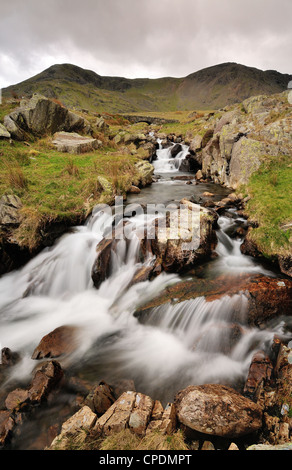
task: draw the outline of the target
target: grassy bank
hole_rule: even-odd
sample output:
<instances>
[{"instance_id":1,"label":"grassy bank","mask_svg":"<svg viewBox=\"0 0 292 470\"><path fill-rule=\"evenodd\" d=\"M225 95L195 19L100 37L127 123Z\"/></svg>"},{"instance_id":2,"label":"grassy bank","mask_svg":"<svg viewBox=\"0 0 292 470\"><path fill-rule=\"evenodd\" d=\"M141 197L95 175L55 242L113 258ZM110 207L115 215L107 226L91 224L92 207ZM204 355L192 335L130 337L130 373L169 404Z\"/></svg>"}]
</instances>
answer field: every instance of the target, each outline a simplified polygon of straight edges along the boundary
<instances>
[{"instance_id":1,"label":"grassy bank","mask_svg":"<svg viewBox=\"0 0 292 470\"><path fill-rule=\"evenodd\" d=\"M251 198L247 205L246 210L250 220L259 226L253 229L249 235L251 240L256 244L258 248L265 256L270 257L274 255L291 253L292 245L292 207L291 203L292 197L292 161L291 156L283 156L279 157L267 157L266 161L262 165L258 172L253 174L246 189Z\"/></svg>"},{"instance_id":2,"label":"grassy bank","mask_svg":"<svg viewBox=\"0 0 292 470\"><path fill-rule=\"evenodd\" d=\"M110 203L116 195L123 195L128 191L132 183L138 182L138 175L134 164L137 160L135 156L120 153L113 148L108 147L91 153L78 155L71 155L58 152L52 147L48 139L42 139L28 146L23 143L0 141L0 170L1 174L0 189L0 194L15 194L20 197L23 205L22 212L23 220L19 227L13 232L13 237L20 246L24 246L34 249L39 242L40 232L48 223L56 222L71 225L82 221L91 211L93 206L98 203ZM97 179L101 176L106 178L109 183L110 191L106 190Z\"/></svg>"}]
</instances>

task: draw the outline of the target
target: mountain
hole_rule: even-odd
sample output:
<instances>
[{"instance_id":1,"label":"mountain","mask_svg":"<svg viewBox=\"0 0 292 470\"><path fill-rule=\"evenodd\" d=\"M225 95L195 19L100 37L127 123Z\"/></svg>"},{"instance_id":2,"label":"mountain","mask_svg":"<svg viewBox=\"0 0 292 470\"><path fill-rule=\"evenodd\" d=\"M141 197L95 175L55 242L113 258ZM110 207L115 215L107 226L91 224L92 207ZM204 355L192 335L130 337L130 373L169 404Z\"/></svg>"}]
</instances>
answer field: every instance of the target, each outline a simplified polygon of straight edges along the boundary
<instances>
[{"instance_id":1,"label":"mountain","mask_svg":"<svg viewBox=\"0 0 292 470\"><path fill-rule=\"evenodd\" d=\"M279 93L286 90L292 75L282 74L273 70L264 71L234 63L224 63L197 71L183 78L135 79L101 76L92 71L70 64L54 65L37 75L27 80L3 90L3 97L30 95L37 92L62 101L67 107L85 108L91 111L116 113L115 112L123 113L147 111L165 111L203 109L217 109L238 102L255 95Z\"/></svg>"}]
</instances>

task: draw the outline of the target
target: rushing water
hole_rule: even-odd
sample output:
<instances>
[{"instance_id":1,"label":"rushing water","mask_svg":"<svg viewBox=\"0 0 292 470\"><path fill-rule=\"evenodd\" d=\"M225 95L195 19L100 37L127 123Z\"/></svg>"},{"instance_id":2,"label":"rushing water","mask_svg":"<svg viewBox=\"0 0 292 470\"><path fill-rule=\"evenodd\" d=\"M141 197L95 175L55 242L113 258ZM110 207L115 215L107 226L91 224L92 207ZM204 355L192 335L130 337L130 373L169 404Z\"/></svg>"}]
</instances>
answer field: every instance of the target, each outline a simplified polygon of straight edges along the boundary
<instances>
[{"instance_id":1,"label":"rushing water","mask_svg":"<svg viewBox=\"0 0 292 470\"><path fill-rule=\"evenodd\" d=\"M160 138L157 140L159 147L156 153L157 159L153 163L154 169L155 167L155 172L160 173L167 173L176 172L180 170L181 163L185 158L189 152L189 146L181 144L182 150L173 158L171 154L171 147L163 149Z\"/></svg>"},{"instance_id":2,"label":"rushing water","mask_svg":"<svg viewBox=\"0 0 292 470\"><path fill-rule=\"evenodd\" d=\"M112 224L113 217L101 211L95 211L84 226L76 227L69 233L60 238L52 248L46 249L21 269L0 278L0 337L1 347L7 347L21 354L21 361L11 369L3 386L29 381L35 364L31 357L34 349L44 335L62 325L76 325L79 332L79 347L72 355L60 360L63 366L94 382L105 379L112 383L119 378L133 379L138 390L165 401L171 400L178 390L188 385L214 382L235 384L244 380L254 351L269 346L275 332L280 333L283 329L283 323L275 323L272 330L260 330L246 326L247 300L244 294L223 297L212 302L207 302L204 297L179 303L174 302L155 308L147 315L136 318L134 314L137 308L163 291L167 285L180 282L179 276L163 273L151 281L143 282L130 286L133 276L142 265L139 256L139 240L135 235L128 245L121 239L111 257L111 273L98 289L94 288L90 273L96 257L96 247ZM222 273L235 274L249 272L273 275L248 257L241 254L240 249L241 240L229 236L233 227L243 222L232 209L227 216L219 217L217 258L207 263L206 271L211 270L216 275ZM129 202L162 202L177 201L182 197L212 189L218 200L226 194L226 189L213 185L187 185L182 181L169 180L169 173L175 174L170 161L158 152L156 173L164 174L164 178L131 198ZM146 222L138 216L131 219L131 223L137 226ZM232 340L235 326L240 332L237 342ZM147 263L154 261L148 258Z\"/></svg>"}]
</instances>

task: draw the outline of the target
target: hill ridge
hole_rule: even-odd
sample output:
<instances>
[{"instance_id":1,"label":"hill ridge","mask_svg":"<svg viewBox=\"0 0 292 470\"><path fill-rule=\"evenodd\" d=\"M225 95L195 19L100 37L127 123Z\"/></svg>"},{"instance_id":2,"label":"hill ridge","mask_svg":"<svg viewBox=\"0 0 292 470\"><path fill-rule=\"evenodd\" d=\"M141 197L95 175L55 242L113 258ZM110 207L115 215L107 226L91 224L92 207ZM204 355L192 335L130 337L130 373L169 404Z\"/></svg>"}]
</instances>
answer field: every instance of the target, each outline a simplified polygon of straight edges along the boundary
<instances>
[{"instance_id":1,"label":"hill ridge","mask_svg":"<svg viewBox=\"0 0 292 470\"><path fill-rule=\"evenodd\" d=\"M272 94L284 91L287 87L292 75L279 73L275 70L263 71L254 67L250 67L232 62L227 62L199 70L181 78L169 77L153 78L129 78L110 76L102 76L93 71L71 64L56 64L51 66L35 76L17 84L3 89L3 97L8 97L17 94L18 96L31 95L36 92L61 100L67 106L77 108L87 108L92 111L121 113L153 111L165 111L203 109L218 109L256 95Z\"/></svg>"}]
</instances>

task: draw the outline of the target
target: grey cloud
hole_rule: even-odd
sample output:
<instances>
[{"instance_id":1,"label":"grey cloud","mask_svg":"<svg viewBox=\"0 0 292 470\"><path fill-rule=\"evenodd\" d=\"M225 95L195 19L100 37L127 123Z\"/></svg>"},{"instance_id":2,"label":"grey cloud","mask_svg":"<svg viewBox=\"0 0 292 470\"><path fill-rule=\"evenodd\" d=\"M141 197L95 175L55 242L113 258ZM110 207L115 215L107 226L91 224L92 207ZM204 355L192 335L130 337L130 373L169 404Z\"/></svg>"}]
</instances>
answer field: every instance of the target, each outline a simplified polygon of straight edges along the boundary
<instances>
[{"instance_id":1,"label":"grey cloud","mask_svg":"<svg viewBox=\"0 0 292 470\"><path fill-rule=\"evenodd\" d=\"M291 20L292 14L292 2L288 0L164 0L59 0L12 0L1 0L0 32L0 81L6 84L20 81L56 62L70 62L93 70L102 75L145 76L184 76L201 68L228 61L234 61L264 69L273 68L283 72L291 73L290 59L292 38Z\"/></svg>"}]
</instances>

